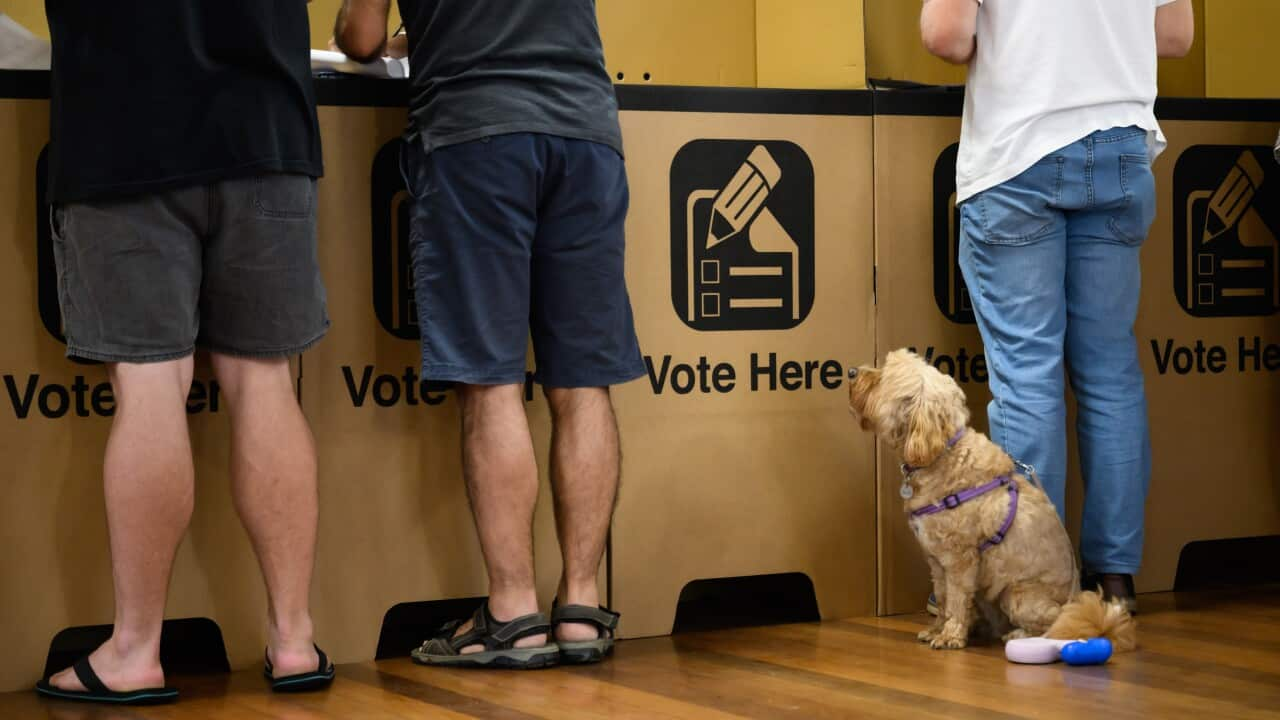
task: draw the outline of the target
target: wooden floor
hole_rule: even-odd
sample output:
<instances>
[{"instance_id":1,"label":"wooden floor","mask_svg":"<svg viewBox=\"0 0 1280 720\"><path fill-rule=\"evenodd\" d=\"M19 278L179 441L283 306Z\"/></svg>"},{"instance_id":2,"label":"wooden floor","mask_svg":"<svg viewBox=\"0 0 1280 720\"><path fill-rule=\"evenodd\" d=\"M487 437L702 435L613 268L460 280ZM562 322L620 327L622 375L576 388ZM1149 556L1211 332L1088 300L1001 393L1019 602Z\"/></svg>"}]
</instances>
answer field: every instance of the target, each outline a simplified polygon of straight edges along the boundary
<instances>
[{"instance_id":1,"label":"wooden floor","mask_svg":"<svg viewBox=\"0 0 1280 720\"><path fill-rule=\"evenodd\" d=\"M1102 718L1280 719L1280 587L1264 591L1142 596L1141 649L1097 668L1037 667L1008 665L997 646L938 653L916 643L914 636L927 617L874 618L696 634L620 643L614 660L601 666L522 673L450 671L418 667L404 659L339 667L336 683L328 693L299 696L271 696L256 669L215 677L172 677L184 696L176 705L137 709L107 709L39 699L32 693L0 694L0 718L84 720L279 718L283 720L429 718L822 718Z\"/></svg>"}]
</instances>

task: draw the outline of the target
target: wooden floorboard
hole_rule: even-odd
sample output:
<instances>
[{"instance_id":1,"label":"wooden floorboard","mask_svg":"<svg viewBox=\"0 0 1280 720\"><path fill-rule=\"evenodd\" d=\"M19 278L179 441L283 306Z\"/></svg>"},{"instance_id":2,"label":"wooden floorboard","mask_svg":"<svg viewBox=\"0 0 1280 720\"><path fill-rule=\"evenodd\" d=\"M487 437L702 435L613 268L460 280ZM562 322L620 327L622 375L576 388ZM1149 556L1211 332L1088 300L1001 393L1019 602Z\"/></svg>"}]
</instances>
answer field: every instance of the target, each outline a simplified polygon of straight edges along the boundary
<instances>
[{"instance_id":1,"label":"wooden floorboard","mask_svg":"<svg viewBox=\"0 0 1280 720\"><path fill-rule=\"evenodd\" d=\"M494 718L499 720L621 718L755 719L919 718L1004 720L1011 718L1187 718L1280 718L1280 589L1143 596L1139 650L1097 668L1015 666L1005 662L1000 646L986 643L960 652L934 652L914 641L927 616L870 618L692 634L619 643L615 658L604 665L520 673L427 669L402 659L342 666L329 692L305 695L273 695L266 690L257 668L220 676L170 678L184 693L178 704L149 708L106 708L42 700L30 692L0 694L0 718L67 720L387 720L407 718Z\"/></svg>"}]
</instances>

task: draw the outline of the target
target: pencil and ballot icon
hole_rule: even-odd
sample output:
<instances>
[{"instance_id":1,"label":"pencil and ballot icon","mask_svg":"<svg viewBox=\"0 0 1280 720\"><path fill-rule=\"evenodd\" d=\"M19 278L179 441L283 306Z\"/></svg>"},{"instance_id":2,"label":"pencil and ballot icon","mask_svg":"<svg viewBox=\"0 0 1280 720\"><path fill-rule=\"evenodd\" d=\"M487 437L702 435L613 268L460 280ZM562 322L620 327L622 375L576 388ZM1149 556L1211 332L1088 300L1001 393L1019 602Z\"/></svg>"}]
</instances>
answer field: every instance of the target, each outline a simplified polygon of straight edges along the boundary
<instances>
[{"instance_id":1,"label":"pencil and ballot icon","mask_svg":"<svg viewBox=\"0 0 1280 720\"><path fill-rule=\"evenodd\" d=\"M1268 315L1280 310L1280 176L1269 157L1269 147L1199 146L1188 149L1178 160L1174 175L1175 197L1175 289L1182 307L1192 315L1207 317L1234 317Z\"/></svg>"},{"instance_id":2,"label":"pencil and ballot icon","mask_svg":"<svg viewBox=\"0 0 1280 720\"><path fill-rule=\"evenodd\" d=\"M959 147L958 143L949 146L940 154L934 165L933 182L933 282L935 302L939 310L946 318L958 324L976 324L976 316L959 261L960 231L960 213L957 206L956 171Z\"/></svg>"},{"instance_id":3,"label":"pencil and ballot icon","mask_svg":"<svg viewBox=\"0 0 1280 720\"><path fill-rule=\"evenodd\" d=\"M685 145L673 163L672 282L673 304L684 322L698 330L786 329L802 323L813 303L813 170L808 157L793 143L703 140Z\"/></svg>"},{"instance_id":4,"label":"pencil and ballot icon","mask_svg":"<svg viewBox=\"0 0 1280 720\"><path fill-rule=\"evenodd\" d=\"M400 167L401 139L395 139L383 146L375 156L372 172L371 202L372 282L374 311L382 327L395 337L406 340L416 340L420 337L410 249L410 212L411 201Z\"/></svg>"}]
</instances>

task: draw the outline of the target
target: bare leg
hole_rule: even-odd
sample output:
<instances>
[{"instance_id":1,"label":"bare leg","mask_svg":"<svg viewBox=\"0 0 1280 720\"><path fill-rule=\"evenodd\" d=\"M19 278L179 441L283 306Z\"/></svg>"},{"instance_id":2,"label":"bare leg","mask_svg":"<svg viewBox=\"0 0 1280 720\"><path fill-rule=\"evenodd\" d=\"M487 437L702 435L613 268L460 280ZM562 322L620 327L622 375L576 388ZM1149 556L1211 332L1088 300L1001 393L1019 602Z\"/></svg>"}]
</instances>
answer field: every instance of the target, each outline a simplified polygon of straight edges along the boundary
<instances>
[{"instance_id":1,"label":"bare leg","mask_svg":"<svg viewBox=\"0 0 1280 720\"><path fill-rule=\"evenodd\" d=\"M317 530L318 508L315 448L311 432L299 407L287 359L252 359L213 354L213 367L229 403L232 426L231 453L231 485L234 503L254 547L268 591L268 651L276 678L316 670L319 662L313 646L313 626L308 606Z\"/></svg>"},{"instance_id":2,"label":"bare leg","mask_svg":"<svg viewBox=\"0 0 1280 720\"><path fill-rule=\"evenodd\" d=\"M600 602L597 579L608 535L619 484L620 468L620 448L619 435L608 388L546 389L552 413L553 431L551 454L551 475L555 499L555 514L564 570L557 595L562 603L596 607ZM566 622L557 629L557 640L582 641L598 638L595 626Z\"/></svg>"},{"instance_id":3,"label":"bare leg","mask_svg":"<svg viewBox=\"0 0 1280 720\"><path fill-rule=\"evenodd\" d=\"M489 583L489 608L495 619L505 622L538 611L535 581L532 526L538 491L538 471L523 400L523 385L459 386L457 391L461 409L463 468L472 509L486 565ZM547 643L545 634L516 641L516 647L537 647ZM471 622L466 622L456 633L462 634L470 630ZM482 650L481 645L463 648L464 653Z\"/></svg>"},{"instance_id":4,"label":"bare leg","mask_svg":"<svg viewBox=\"0 0 1280 720\"><path fill-rule=\"evenodd\" d=\"M111 364L107 368L117 405L104 458L104 485L113 574L115 609L112 637L90 655L91 665L107 687L120 692L164 685L164 677L159 658L160 635L169 580L176 549L190 521L194 499L194 473L185 405L193 374L193 358L146 364ZM69 668L53 676L50 683L63 690L86 690Z\"/></svg>"}]
</instances>

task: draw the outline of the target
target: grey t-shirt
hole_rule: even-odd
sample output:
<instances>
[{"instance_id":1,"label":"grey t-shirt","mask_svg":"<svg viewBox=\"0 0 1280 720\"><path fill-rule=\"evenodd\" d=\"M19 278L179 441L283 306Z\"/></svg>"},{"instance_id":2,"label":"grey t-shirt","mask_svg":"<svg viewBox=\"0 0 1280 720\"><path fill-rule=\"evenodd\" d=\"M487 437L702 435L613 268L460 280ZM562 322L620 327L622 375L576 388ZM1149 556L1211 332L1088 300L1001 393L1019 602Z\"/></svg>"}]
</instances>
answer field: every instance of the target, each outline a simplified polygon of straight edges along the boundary
<instances>
[{"instance_id":1,"label":"grey t-shirt","mask_svg":"<svg viewBox=\"0 0 1280 720\"><path fill-rule=\"evenodd\" d=\"M523 132L541 133L607 144L622 153L616 98L605 66L594 0L398 0L410 41L410 134L420 137L426 151L495 135Z\"/></svg>"}]
</instances>

